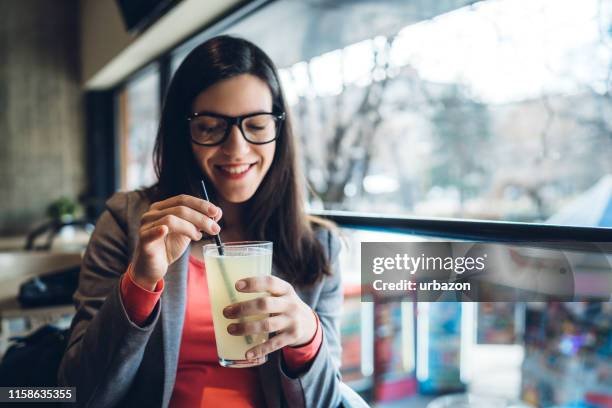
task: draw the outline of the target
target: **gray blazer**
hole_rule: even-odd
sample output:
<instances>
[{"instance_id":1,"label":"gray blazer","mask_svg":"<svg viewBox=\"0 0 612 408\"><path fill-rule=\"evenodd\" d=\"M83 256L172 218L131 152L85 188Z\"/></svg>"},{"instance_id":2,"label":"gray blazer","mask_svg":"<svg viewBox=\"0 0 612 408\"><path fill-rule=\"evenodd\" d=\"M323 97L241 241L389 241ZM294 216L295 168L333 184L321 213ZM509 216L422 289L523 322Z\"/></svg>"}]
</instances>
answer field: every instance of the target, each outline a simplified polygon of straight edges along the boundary
<instances>
[{"instance_id":1,"label":"gray blazer","mask_svg":"<svg viewBox=\"0 0 612 408\"><path fill-rule=\"evenodd\" d=\"M76 386L78 405L96 407L131 406L168 407L174 386L184 318L189 250L168 268L163 295L143 328L129 320L121 298L118 282L130 262L137 240L141 214L148 209L150 202L142 191L117 193L106 202L106 209L100 217L83 258L78 289L74 296L76 314L72 322L70 339L58 373L60 385ZM296 378L290 376L285 369L282 354L278 351L268 355L268 362L258 367L260 382L268 407L337 407L341 401L339 365L340 361L339 320L342 303L342 289L337 262L340 245L338 239L327 230L319 230L317 235L331 260L333 276L327 276L312 287L295 289L301 299L317 312L323 329L323 342L318 353L306 372ZM273 274L279 273L273 267Z\"/></svg>"}]
</instances>

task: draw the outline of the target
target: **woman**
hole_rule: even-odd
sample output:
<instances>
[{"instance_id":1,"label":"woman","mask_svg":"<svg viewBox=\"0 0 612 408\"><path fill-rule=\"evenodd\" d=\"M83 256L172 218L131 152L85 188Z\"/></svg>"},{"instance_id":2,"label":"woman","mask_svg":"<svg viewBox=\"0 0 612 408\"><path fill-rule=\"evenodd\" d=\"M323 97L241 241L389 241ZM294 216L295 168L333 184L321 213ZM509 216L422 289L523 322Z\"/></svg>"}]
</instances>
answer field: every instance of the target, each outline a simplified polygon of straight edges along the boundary
<instances>
[{"instance_id":1,"label":"woman","mask_svg":"<svg viewBox=\"0 0 612 408\"><path fill-rule=\"evenodd\" d=\"M60 383L77 387L77 399L82 406L212 406L216 401L230 406L307 407L339 406L339 365L340 353L338 321L343 297L336 261L339 245L330 228L323 222L304 214L302 188L288 112L274 65L264 52L248 41L220 35L195 48L178 69L169 88L162 113L155 152L158 183L148 190L114 194L100 218L84 257L79 286L75 296L77 312L72 324L71 338L59 371ZM201 247L220 231L224 241L267 240L274 242L273 278L248 278L236 283L237 291L271 293L266 302L242 302L226 308L223 313L237 322L228 326L228 333L240 336L264 332L274 333L266 343L252 347L244 357L262 365L251 368L234 369L218 366ZM241 323L240 317L264 313L270 316L256 323ZM202 177L207 180L210 203L200 197Z\"/></svg>"}]
</instances>

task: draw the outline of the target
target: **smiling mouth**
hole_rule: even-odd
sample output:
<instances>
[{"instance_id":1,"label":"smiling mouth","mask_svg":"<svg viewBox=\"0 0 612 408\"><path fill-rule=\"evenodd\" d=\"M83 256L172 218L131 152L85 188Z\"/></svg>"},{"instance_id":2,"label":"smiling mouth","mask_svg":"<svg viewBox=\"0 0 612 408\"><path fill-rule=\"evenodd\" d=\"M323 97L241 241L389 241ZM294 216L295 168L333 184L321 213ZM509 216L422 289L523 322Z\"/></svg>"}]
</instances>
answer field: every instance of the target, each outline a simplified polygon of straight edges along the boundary
<instances>
[{"instance_id":1,"label":"smiling mouth","mask_svg":"<svg viewBox=\"0 0 612 408\"><path fill-rule=\"evenodd\" d=\"M215 168L229 175L234 175L234 176L243 174L249 171L256 163L250 163L252 164L230 165L215 165Z\"/></svg>"}]
</instances>

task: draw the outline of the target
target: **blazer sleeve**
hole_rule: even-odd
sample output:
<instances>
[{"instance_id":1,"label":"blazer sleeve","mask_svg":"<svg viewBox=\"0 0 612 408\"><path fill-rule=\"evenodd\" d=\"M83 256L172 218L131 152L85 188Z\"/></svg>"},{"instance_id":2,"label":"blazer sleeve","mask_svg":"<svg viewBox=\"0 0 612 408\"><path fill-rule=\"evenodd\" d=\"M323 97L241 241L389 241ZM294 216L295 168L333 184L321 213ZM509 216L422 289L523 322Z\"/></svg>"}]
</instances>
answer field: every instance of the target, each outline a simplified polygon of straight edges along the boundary
<instances>
[{"instance_id":1,"label":"blazer sleeve","mask_svg":"<svg viewBox=\"0 0 612 408\"><path fill-rule=\"evenodd\" d=\"M127 210L129 197L127 193L116 193L106 204L106 209L99 218L83 258L79 279L78 288L73 298L75 303L76 313L71 325L71 335L58 372L58 378L60 385L77 387L77 401L79 406L116 406L127 393L141 363L146 344L160 316L161 301L157 303L147 322L142 326L135 325L128 316L120 294L120 276L126 271L129 261L128 257Z\"/></svg>"},{"instance_id":2,"label":"blazer sleeve","mask_svg":"<svg viewBox=\"0 0 612 408\"><path fill-rule=\"evenodd\" d=\"M297 377L291 377L279 358L281 382L286 401L290 401L290 406L308 408L339 407L341 400L340 386L341 378L339 369L341 358L340 329L340 320L343 301L343 291L338 256L341 247L339 238L331 232L326 230L324 234L325 238L321 240L325 247L330 261L332 275L324 278L319 299L314 309L318 316L323 330L323 339L317 354L310 364L309 368Z\"/></svg>"}]
</instances>

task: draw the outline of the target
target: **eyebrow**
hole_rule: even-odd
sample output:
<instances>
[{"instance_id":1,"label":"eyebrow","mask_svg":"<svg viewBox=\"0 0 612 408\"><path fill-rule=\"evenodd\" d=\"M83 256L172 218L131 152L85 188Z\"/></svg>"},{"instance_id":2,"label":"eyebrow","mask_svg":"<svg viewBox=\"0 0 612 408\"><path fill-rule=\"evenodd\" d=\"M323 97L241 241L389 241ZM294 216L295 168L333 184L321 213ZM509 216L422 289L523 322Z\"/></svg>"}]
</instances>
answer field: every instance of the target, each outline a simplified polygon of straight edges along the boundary
<instances>
[{"instance_id":1,"label":"eyebrow","mask_svg":"<svg viewBox=\"0 0 612 408\"><path fill-rule=\"evenodd\" d=\"M192 115L202 115L206 114L220 116L233 118L238 117L246 116L254 114L263 113L274 113L272 109L270 110L256 110L248 112L238 115L230 115L223 113L218 112L209 110L205 110L199 111L192 113Z\"/></svg>"}]
</instances>

